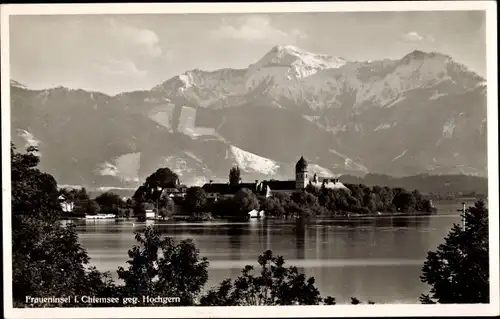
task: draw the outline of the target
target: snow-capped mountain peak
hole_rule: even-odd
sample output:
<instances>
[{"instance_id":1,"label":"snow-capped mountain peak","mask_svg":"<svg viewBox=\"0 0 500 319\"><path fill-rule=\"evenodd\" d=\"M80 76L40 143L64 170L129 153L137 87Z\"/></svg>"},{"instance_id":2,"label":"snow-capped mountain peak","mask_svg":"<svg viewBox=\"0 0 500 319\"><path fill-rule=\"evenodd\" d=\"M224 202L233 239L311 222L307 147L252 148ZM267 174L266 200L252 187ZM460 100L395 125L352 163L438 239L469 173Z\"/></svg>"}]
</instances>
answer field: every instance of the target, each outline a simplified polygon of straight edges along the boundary
<instances>
[{"instance_id":1,"label":"snow-capped mountain peak","mask_svg":"<svg viewBox=\"0 0 500 319\"><path fill-rule=\"evenodd\" d=\"M257 62L249 67L250 73L255 73L251 71L257 71L262 68L275 67L286 67L291 69L297 78L301 78L309 76L321 70L327 69L338 68L344 65L347 61L341 58L322 54L317 54L305 51L293 45L279 45L275 46Z\"/></svg>"},{"instance_id":2,"label":"snow-capped mountain peak","mask_svg":"<svg viewBox=\"0 0 500 319\"><path fill-rule=\"evenodd\" d=\"M22 84L17 81L11 79L10 81L10 85L13 87L17 87L23 89L27 89L25 85Z\"/></svg>"},{"instance_id":3,"label":"snow-capped mountain peak","mask_svg":"<svg viewBox=\"0 0 500 319\"><path fill-rule=\"evenodd\" d=\"M250 92L257 88L263 83L269 84L272 94L286 95L293 91L293 87L301 80L322 71L332 69L338 69L348 62L342 58L321 54L316 54L302 50L295 46L291 45L276 45L258 61L249 66L246 76L246 87Z\"/></svg>"},{"instance_id":4,"label":"snow-capped mountain peak","mask_svg":"<svg viewBox=\"0 0 500 319\"><path fill-rule=\"evenodd\" d=\"M22 138L25 142L25 147L33 146L34 147L39 147L40 145L40 141L31 133L26 130L22 129L17 129L18 136Z\"/></svg>"},{"instance_id":5,"label":"snow-capped mountain peak","mask_svg":"<svg viewBox=\"0 0 500 319\"><path fill-rule=\"evenodd\" d=\"M477 82L485 82L483 79L447 55L435 52L427 52L415 50L398 59L387 59L370 62L357 62L333 56L308 52L293 45L275 45L264 56L246 69L223 69L210 71L193 69L171 78L151 90L171 99L172 103L189 105L195 107L221 108L241 105L251 99L267 97L280 104L305 105L308 110L326 109L333 105L339 105L348 95L354 100L350 103L357 108L373 106L383 107L389 105L394 101L402 101L404 93L416 89L424 89L439 85L443 95L448 90L464 91L477 86Z\"/></svg>"},{"instance_id":6,"label":"snow-capped mountain peak","mask_svg":"<svg viewBox=\"0 0 500 319\"><path fill-rule=\"evenodd\" d=\"M304 153L310 163L310 173L317 172L321 176L376 173L404 176L428 172L435 174L468 173L487 175L486 148L486 80L450 57L439 53L415 51L395 59L391 57L370 62L356 61L307 52L291 45L274 46L249 68L208 70L193 69L174 76L150 90L129 92L111 96L95 92L60 87L41 90L24 89L17 81L11 81L11 135L19 147L39 144L44 155L41 168L52 171L59 182L65 184L134 185L160 167L168 167L178 173L183 183L190 185L216 179L227 180L227 170L236 163L244 173L244 180L277 178L282 179L293 178L293 170L298 154Z\"/></svg>"},{"instance_id":7,"label":"snow-capped mountain peak","mask_svg":"<svg viewBox=\"0 0 500 319\"><path fill-rule=\"evenodd\" d=\"M420 50L415 50L403 56L403 60L408 59L418 59L433 58L438 57L442 58L451 59L451 57L447 55L441 53L435 52L427 52Z\"/></svg>"},{"instance_id":8,"label":"snow-capped mountain peak","mask_svg":"<svg viewBox=\"0 0 500 319\"><path fill-rule=\"evenodd\" d=\"M243 170L247 172L255 172L267 175L271 175L276 174L277 169L280 167L278 163L274 161L260 156L243 150L237 147L231 145L226 156L232 160L237 165Z\"/></svg>"}]
</instances>

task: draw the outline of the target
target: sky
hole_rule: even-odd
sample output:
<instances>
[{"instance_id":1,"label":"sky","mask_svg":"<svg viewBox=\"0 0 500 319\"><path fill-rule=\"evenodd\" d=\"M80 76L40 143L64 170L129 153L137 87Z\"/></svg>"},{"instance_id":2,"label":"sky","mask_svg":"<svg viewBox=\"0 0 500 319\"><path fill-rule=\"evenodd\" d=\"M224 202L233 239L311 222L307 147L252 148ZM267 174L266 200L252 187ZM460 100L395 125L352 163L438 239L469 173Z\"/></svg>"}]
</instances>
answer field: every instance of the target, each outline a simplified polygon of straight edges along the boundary
<instances>
[{"instance_id":1,"label":"sky","mask_svg":"<svg viewBox=\"0 0 500 319\"><path fill-rule=\"evenodd\" d=\"M10 16L10 46L11 78L33 89L38 89L61 86L102 92L110 95L135 90L148 90L174 76L192 69L213 70L223 68L245 68L257 61L274 46L280 44L290 44L310 52L342 57L348 60L364 61L389 58L397 60L415 49L444 53L481 75L486 77L486 36L485 13L480 11L429 11L425 12L346 12L246 14L178 14L100 15L18 16Z\"/></svg>"}]
</instances>

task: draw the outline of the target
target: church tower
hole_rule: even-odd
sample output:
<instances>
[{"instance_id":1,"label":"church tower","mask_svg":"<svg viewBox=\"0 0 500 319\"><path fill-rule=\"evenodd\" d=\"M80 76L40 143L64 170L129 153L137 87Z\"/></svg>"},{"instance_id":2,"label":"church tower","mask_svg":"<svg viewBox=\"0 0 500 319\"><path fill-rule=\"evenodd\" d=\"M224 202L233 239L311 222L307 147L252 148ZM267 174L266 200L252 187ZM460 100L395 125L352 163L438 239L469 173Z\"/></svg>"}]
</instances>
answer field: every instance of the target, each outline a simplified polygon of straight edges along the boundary
<instances>
[{"instance_id":1,"label":"church tower","mask_svg":"<svg viewBox=\"0 0 500 319\"><path fill-rule=\"evenodd\" d=\"M303 190L309 184L308 177L308 164L306 160L302 157L301 157L297 163L296 166L296 189L299 190Z\"/></svg>"}]
</instances>

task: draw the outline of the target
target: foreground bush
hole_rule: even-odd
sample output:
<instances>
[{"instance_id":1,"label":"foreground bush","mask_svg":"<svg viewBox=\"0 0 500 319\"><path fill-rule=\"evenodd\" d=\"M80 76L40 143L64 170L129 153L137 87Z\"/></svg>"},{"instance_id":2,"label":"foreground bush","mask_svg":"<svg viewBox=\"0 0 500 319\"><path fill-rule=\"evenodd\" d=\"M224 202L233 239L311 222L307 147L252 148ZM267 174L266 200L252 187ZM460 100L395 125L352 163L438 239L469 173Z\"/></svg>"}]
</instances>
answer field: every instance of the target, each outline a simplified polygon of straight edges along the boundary
<instances>
[{"instance_id":1,"label":"foreground bush","mask_svg":"<svg viewBox=\"0 0 500 319\"><path fill-rule=\"evenodd\" d=\"M261 268L260 276L253 276L253 266L246 266L242 271L242 275L234 281L226 279L216 288L209 290L207 294L200 295L208 279L208 260L199 256L199 252L189 239L176 244L171 238L165 237L156 229L149 227L142 232L136 232L137 245L128 252L128 268L119 267L118 276L125 281L125 285L116 285L107 273L102 273L90 266L88 253L78 242L78 236L73 226L63 226L59 220L62 213L58 200L59 193L55 179L51 175L41 172L36 168L39 162L36 148L28 148L26 153L20 154L11 144L12 220L12 258L13 302L15 307L60 307L83 306L74 303L54 304L43 303L33 304L26 303L26 296L37 297L65 297L79 295L102 297L137 297L145 295L172 297L181 297L180 305L210 305L214 306L243 305L300 305L335 304L334 297L321 298L313 277L307 278L294 267L286 268L284 259L267 251L257 259ZM488 210L484 202L480 201L467 210L465 230L456 225L436 252L430 252L423 267L422 280L432 286L431 295L422 296L422 303L489 303ZM308 204L313 198L306 194L294 199ZM284 197L269 205L289 203L288 198ZM101 303L84 306L124 306ZM358 299L352 297L351 304L361 304Z\"/></svg>"},{"instance_id":2,"label":"foreground bush","mask_svg":"<svg viewBox=\"0 0 500 319\"><path fill-rule=\"evenodd\" d=\"M173 296L181 298L181 303L176 305L190 306L195 304L197 298L208 279L207 269L208 265L206 258L199 258L199 252L191 240L183 240L177 245L172 238L162 236L160 232L152 227L147 227L143 233L136 232L136 240L140 243L127 252L130 258L127 262L130 266L126 269L119 267L118 272L119 278L124 280L125 286L121 289L123 297L139 297L139 302L136 306L142 305L142 296Z\"/></svg>"},{"instance_id":3,"label":"foreground bush","mask_svg":"<svg viewBox=\"0 0 500 319\"><path fill-rule=\"evenodd\" d=\"M62 297L87 294L97 291L105 291L103 284L107 279L106 274L101 274L94 269L90 268L88 255L86 251L78 242L78 236L73 226L63 226L59 220L62 210L58 200L59 194L56 181L51 175L41 172L36 168L39 162L36 148L30 146L25 153L18 153L13 145L11 145L11 170L12 208L11 212L12 230L12 257L13 303L15 307L34 306L26 303L26 296L37 297ZM37 303L37 307L52 306L45 303ZM71 302L60 306L72 306ZM99 277L99 284L94 280Z\"/></svg>"},{"instance_id":4,"label":"foreground bush","mask_svg":"<svg viewBox=\"0 0 500 319\"><path fill-rule=\"evenodd\" d=\"M439 245L436 251L429 252L422 269L421 280L431 286L430 295L421 295L421 303L489 303L489 246L488 223L488 211L485 202L481 200L467 210L465 216L466 226L454 225L443 244Z\"/></svg>"},{"instance_id":5,"label":"foreground bush","mask_svg":"<svg viewBox=\"0 0 500 319\"><path fill-rule=\"evenodd\" d=\"M258 261L261 268L260 276L252 276L253 266L246 266L242 271L242 275L233 282L229 279L224 280L218 288L210 290L201 300L201 305L206 306L245 306L249 305L262 306L285 305L318 305L322 300L319 291L314 285L315 281L314 277L307 278L294 267L284 268L285 260L280 256L273 256L272 252L268 249L263 255L259 256Z\"/></svg>"}]
</instances>

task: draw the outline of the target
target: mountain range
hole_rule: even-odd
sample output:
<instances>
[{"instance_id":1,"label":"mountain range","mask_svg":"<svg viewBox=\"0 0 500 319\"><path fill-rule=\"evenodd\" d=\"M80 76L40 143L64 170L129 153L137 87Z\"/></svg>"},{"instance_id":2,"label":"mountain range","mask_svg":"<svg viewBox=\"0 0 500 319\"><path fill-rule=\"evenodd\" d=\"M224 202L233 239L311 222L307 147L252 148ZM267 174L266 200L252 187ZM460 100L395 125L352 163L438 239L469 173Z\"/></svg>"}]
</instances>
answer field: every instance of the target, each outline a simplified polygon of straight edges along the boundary
<instances>
[{"instance_id":1,"label":"mountain range","mask_svg":"<svg viewBox=\"0 0 500 319\"><path fill-rule=\"evenodd\" d=\"M345 58L311 53L290 45L277 45L259 60L244 69L224 69L209 71L194 69L173 77L148 90L121 93L112 97L102 93L62 87L39 90L32 90L11 79L11 137L16 146L37 145L40 150L42 169L52 174L60 184L94 187L135 187L159 167L168 167L177 172L184 184L199 184L210 180L226 181L230 167L235 164L240 166L243 180L266 179L294 179L294 163L303 155L310 164L310 171L323 176L385 174L397 177L421 174L463 174L487 177L486 80L445 54L433 52L413 51L401 58L375 61L351 61Z\"/></svg>"}]
</instances>

